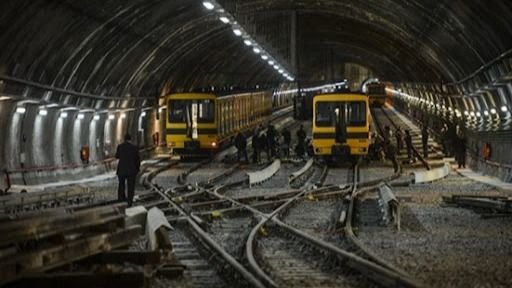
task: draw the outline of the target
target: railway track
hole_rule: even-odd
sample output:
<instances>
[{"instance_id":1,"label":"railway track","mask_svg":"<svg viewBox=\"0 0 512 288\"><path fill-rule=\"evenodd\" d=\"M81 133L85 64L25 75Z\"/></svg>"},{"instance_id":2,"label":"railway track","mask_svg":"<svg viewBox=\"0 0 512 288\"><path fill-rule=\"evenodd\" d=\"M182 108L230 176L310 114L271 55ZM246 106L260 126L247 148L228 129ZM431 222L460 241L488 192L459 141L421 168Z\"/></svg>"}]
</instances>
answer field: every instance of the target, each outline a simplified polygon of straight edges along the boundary
<instances>
[{"instance_id":1,"label":"railway track","mask_svg":"<svg viewBox=\"0 0 512 288\"><path fill-rule=\"evenodd\" d=\"M360 184L358 173L347 168L344 174L310 162L293 174L291 165L273 174L272 180L263 181L261 192L248 187L248 179L231 178L239 169L228 168L206 180L199 187L181 186L181 192L178 188L156 191L173 208L164 208L171 221L181 227L189 226L182 235L194 235L188 237L189 241L181 240L189 253L195 255L192 263L198 263L189 275L192 279L203 272L209 275L215 275L215 283L206 282L205 286L218 287L243 280L244 285L260 287L291 287L297 285L308 287L334 287L340 283L356 287L378 285L416 287L421 286L403 272L375 256L359 243L351 227L355 201L359 186L377 185L381 181L393 178L377 176L372 180ZM345 180L334 185L321 186L331 173L344 176ZM181 203L175 202L177 192L189 196L181 198ZM220 270L202 271L206 267L224 267ZM273 186L286 187L274 192L268 192ZM193 243L201 244L199 249L192 250ZM340 229L344 230L346 236L339 236ZM177 249L177 259L183 258ZM159 187L150 183L155 191ZM215 263L211 263L211 259L216 259ZM196 171L202 168L194 167Z\"/></svg>"}]
</instances>

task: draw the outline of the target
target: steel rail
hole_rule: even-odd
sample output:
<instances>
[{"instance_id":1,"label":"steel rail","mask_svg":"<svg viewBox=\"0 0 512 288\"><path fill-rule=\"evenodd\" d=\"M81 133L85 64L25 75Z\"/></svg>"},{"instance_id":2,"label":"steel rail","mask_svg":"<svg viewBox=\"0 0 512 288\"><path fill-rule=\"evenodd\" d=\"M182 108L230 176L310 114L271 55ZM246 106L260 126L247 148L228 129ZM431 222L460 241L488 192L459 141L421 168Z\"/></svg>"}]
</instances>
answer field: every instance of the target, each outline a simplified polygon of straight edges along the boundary
<instances>
[{"instance_id":1,"label":"steel rail","mask_svg":"<svg viewBox=\"0 0 512 288\"><path fill-rule=\"evenodd\" d=\"M264 288L265 286L252 274L240 263L232 256L227 252L201 228L192 215L187 214L179 205L170 199L166 194L161 191L161 189L151 182L153 177L157 174L169 168L167 166L149 173L148 177L145 178L145 185L150 188L157 193L171 206L176 210L183 216L186 217L186 221L199 237L205 241L208 246L221 256L225 260L249 283L255 287Z\"/></svg>"}]
</instances>

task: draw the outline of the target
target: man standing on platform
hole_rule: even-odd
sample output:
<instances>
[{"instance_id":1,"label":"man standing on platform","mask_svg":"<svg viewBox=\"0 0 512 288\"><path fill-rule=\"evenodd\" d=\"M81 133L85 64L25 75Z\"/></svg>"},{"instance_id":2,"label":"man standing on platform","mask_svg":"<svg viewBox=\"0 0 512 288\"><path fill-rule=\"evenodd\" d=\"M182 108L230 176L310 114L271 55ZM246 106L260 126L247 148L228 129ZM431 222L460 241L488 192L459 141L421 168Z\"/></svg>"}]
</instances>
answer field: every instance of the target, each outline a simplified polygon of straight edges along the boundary
<instances>
[{"instance_id":1,"label":"man standing on platform","mask_svg":"<svg viewBox=\"0 0 512 288\"><path fill-rule=\"evenodd\" d=\"M133 206L132 205L134 195L136 176L140 169L140 159L139 154L138 147L130 142L132 137L127 133L124 137L124 142L118 146L115 156L119 160L117 169L117 173L119 181L118 192L118 201L127 201L129 207ZM128 193L126 196L125 189L125 183L127 186Z\"/></svg>"}]
</instances>

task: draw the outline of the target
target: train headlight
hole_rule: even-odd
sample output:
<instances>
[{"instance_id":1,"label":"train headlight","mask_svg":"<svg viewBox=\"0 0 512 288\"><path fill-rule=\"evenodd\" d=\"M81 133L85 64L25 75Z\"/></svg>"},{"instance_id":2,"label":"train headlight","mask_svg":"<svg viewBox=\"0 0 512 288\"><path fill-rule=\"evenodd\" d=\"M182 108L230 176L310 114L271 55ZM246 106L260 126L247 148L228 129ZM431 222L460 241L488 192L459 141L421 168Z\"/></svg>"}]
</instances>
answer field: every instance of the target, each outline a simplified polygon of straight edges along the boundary
<instances>
[{"instance_id":1,"label":"train headlight","mask_svg":"<svg viewBox=\"0 0 512 288\"><path fill-rule=\"evenodd\" d=\"M216 142L212 142L211 145L214 149L215 148L217 147L217 143Z\"/></svg>"}]
</instances>

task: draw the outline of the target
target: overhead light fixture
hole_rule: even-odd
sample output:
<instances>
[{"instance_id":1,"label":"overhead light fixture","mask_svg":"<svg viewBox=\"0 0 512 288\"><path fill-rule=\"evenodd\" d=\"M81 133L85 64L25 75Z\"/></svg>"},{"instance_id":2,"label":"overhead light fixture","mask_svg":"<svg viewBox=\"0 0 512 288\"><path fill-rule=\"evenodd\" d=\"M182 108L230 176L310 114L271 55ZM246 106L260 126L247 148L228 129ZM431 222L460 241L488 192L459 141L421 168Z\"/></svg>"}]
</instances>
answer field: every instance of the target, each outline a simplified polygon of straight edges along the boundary
<instances>
[{"instance_id":1,"label":"overhead light fixture","mask_svg":"<svg viewBox=\"0 0 512 288\"><path fill-rule=\"evenodd\" d=\"M94 115L93 120L97 121L100 120L100 115Z\"/></svg>"},{"instance_id":2,"label":"overhead light fixture","mask_svg":"<svg viewBox=\"0 0 512 288\"><path fill-rule=\"evenodd\" d=\"M108 116L108 119L111 120L115 119L115 115L112 114Z\"/></svg>"},{"instance_id":3,"label":"overhead light fixture","mask_svg":"<svg viewBox=\"0 0 512 288\"><path fill-rule=\"evenodd\" d=\"M121 118L126 118L126 113L122 113L120 117Z\"/></svg>"},{"instance_id":4,"label":"overhead light fixture","mask_svg":"<svg viewBox=\"0 0 512 288\"><path fill-rule=\"evenodd\" d=\"M240 29L236 28L234 30L233 28L233 33L237 36L241 36L242 35L242 31Z\"/></svg>"},{"instance_id":5,"label":"overhead light fixture","mask_svg":"<svg viewBox=\"0 0 512 288\"><path fill-rule=\"evenodd\" d=\"M143 111L140 116L141 117L145 117L146 116L146 112L144 111Z\"/></svg>"},{"instance_id":6,"label":"overhead light fixture","mask_svg":"<svg viewBox=\"0 0 512 288\"><path fill-rule=\"evenodd\" d=\"M77 116L77 119L80 120L84 119L85 115L83 113L79 113Z\"/></svg>"},{"instance_id":7,"label":"overhead light fixture","mask_svg":"<svg viewBox=\"0 0 512 288\"><path fill-rule=\"evenodd\" d=\"M283 69L279 69L278 72L282 74L283 72L284 74L284 70Z\"/></svg>"},{"instance_id":8,"label":"overhead light fixture","mask_svg":"<svg viewBox=\"0 0 512 288\"><path fill-rule=\"evenodd\" d=\"M246 46L251 46L252 44L252 42L250 40L246 39L245 38L244 43Z\"/></svg>"},{"instance_id":9,"label":"overhead light fixture","mask_svg":"<svg viewBox=\"0 0 512 288\"><path fill-rule=\"evenodd\" d=\"M48 110L46 109L40 109L38 113L39 115L44 116L48 115Z\"/></svg>"},{"instance_id":10,"label":"overhead light fixture","mask_svg":"<svg viewBox=\"0 0 512 288\"><path fill-rule=\"evenodd\" d=\"M268 62L269 65L273 66L274 65L274 61L270 60Z\"/></svg>"},{"instance_id":11,"label":"overhead light fixture","mask_svg":"<svg viewBox=\"0 0 512 288\"><path fill-rule=\"evenodd\" d=\"M467 116L469 115L469 112L468 111L464 111L464 115Z\"/></svg>"},{"instance_id":12,"label":"overhead light fixture","mask_svg":"<svg viewBox=\"0 0 512 288\"><path fill-rule=\"evenodd\" d=\"M501 107L501 111L503 112L507 112L508 111L508 107L504 105L504 106Z\"/></svg>"},{"instance_id":13,"label":"overhead light fixture","mask_svg":"<svg viewBox=\"0 0 512 288\"><path fill-rule=\"evenodd\" d=\"M223 16L219 18L221 22L226 23L224 24L228 24L230 21L227 17Z\"/></svg>"},{"instance_id":14,"label":"overhead light fixture","mask_svg":"<svg viewBox=\"0 0 512 288\"><path fill-rule=\"evenodd\" d=\"M476 112L472 111L470 112L470 116L475 117L475 113Z\"/></svg>"},{"instance_id":15,"label":"overhead light fixture","mask_svg":"<svg viewBox=\"0 0 512 288\"><path fill-rule=\"evenodd\" d=\"M259 54L261 51L259 48L255 47L254 46L253 51L254 53Z\"/></svg>"},{"instance_id":16,"label":"overhead light fixture","mask_svg":"<svg viewBox=\"0 0 512 288\"><path fill-rule=\"evenodd\" d=\"M268 56L267 55L263 55L260 57L264 60L267 60L268 58Z\"/></svg>"},{"instance_id":17,"label":"overhead light fixture","mask_svg":"<svg viewBox=\"0 0 512 288\"><path fill-rule=\"evenodd\" d=\"M484 112L485 117L486 116L490 115L489 114L489 113L486 109Z\"/></svg>"},{"instance_id":18,"label":"overhead light fixture","mask_svg":"<svg viewBox=\"0 0 512 288\"><path fill-rule=\"evenodd\" d=\"M0 101L6 100L10 100L12 98L8 96L0 96Z\"/></svg>"},{"instance_id":19,"label":"overhead light fixture","mask_svg":"<svg viewBox=\"0 0 512 288\"><path fill-rule=\"evenodd\" d=\"M495 108L491 108L490 111L491 114L496 114L496 112L497 112Z\"/></svg>"},{"instance_id":20,"label":"overhead light fixture","mask_svg":"<svg viewBox=\"0 0 512 288\"><path fill-rule=\"evenodd\" d=\"M26 112L26 108L24 107L19 106L19 107L16 108L16 113L20 114L24 114Z\"/></svg>"},{"instance_id":21,"label":"overhead light fixture","mask_svg":"<svg viewBox=\"0 0 512 288\"><path fill-rule=\"evenodd\" d=\"M203 4L204 7L209 10L213 10L215 8L214 4L208 1L204 1Z\"/></svg>"},{"instance_id":22,"label":"overhead light fixture","mask_svg":"<svg viewBox=\"0 0 512 288\"><path fill-rule=\"evenodd\" d=\"M272 67L276 70L280 69L279 68L279 66L275 65Z\"/></svg>"},{"instance_id":23,"label":"overhead light fixture","mask_svg":"<svg viewBox=\"0 0 512 288\"><path fill-rule=\"evenodd\" d=\"M61 112L59 117L63 119L68 117L68 113L66 112Z\"/></svg>"},{"instance_id":24,"label":"overhead light fixture","mask_svg":"<svg viewBox=\"0 0 512 288\"><path fill-rule=\"evenodd\" d=\"M477 117L481 117L481 113L477 111L476 114Z\"/></svg>"}]
</instances>

